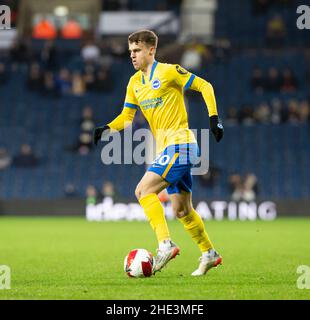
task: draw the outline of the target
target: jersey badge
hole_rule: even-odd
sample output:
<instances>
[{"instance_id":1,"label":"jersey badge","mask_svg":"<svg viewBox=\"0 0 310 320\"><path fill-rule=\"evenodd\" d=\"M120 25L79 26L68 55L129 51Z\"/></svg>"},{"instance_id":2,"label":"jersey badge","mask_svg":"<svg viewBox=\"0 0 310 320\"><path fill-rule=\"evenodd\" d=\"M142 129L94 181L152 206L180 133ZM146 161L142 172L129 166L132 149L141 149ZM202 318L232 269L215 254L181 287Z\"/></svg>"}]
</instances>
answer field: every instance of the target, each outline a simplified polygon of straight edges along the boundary
<instances>
[{"instance_id":1,"label":"jersey badge","mask_svg":"<svg viewBox=\"0 0 310 320\"><path fill-rule=\"evenodd\" d=\"M160 80L158 79L154 79L152 82L152 89L156 90L160 88L161 84Z\"/></svg>"},{"instance_id":2,"label":"jersey badge","mask_svg":"<svg viewBox=\"0 0 310 320\"><path fill-rule=\"evenodd\" d=\"M182 66L177 65L176 68L177 72L181 74L181 75L185 75L188 74L188 71L181 67Z\"/></svg>"}]
</instances>

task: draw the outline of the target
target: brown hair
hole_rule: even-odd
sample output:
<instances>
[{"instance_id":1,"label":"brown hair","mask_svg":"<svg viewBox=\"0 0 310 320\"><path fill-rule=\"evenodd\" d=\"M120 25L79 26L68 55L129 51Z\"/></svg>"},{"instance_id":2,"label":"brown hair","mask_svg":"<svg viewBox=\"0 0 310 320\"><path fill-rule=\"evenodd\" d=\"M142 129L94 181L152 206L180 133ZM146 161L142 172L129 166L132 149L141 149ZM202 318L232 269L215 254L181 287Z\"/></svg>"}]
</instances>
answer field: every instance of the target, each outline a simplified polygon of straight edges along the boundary
<instances>
[{"instance_id":1,"label":"brown hair","mask_svg":"<svg viewBox=\"0 0 310 320\"><path fill-rule=\"evenodd\" d=\"M149 30L141 30L133 33L128 36L128 42L131 43L135 43L142 42L146 44L148 46L154 46L156 50L157 46L158 40L158 38L156 34L153 31Z\"/></svg>"}]
</instances>

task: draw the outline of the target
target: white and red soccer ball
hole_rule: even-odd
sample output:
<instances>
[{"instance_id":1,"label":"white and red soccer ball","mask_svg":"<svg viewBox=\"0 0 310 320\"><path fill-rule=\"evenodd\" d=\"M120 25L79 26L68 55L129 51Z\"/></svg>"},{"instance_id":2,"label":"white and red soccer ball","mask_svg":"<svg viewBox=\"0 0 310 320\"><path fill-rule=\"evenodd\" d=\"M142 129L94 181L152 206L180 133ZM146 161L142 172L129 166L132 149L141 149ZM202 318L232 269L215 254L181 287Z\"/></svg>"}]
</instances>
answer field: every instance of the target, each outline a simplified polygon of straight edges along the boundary
<instances>
[{"instance_id":1,"label":"white and red soccer ball","mask_svg":"<svg viewBox=\"0 0 310 320\"><path fill-rule=\"evenodd\" d=\"M153 273L153 269L155 261L154 257L153 257L152 253L151 253L145 249L133 249L135 250L131 250L125 258L124 263L124 270L130 278L131 277L141 278L144 277L150 277Z\"/></svg>"}]
</instances>

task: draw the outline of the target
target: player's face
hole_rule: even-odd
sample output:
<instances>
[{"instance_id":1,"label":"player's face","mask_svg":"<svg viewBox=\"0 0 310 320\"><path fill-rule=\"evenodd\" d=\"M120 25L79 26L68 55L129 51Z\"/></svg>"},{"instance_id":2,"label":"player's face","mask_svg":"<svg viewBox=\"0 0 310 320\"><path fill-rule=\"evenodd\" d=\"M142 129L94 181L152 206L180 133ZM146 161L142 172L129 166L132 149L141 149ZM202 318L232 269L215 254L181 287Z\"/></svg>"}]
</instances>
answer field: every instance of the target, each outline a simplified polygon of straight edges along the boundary
<instances>
[{"instance_id":1,"label":"player's face","mask_svg":"<svg viewBox=\"0 0 310 320\"><path fill-rule=\"evenodd\" d=\"M145 70L148 64L152 61L152 57L154 53L154 48L152 47L147 47L144 43L140 42L136 43L129 43L129 51L130 55L133 65L136 70Z\"/></svg>"}]
</instances>

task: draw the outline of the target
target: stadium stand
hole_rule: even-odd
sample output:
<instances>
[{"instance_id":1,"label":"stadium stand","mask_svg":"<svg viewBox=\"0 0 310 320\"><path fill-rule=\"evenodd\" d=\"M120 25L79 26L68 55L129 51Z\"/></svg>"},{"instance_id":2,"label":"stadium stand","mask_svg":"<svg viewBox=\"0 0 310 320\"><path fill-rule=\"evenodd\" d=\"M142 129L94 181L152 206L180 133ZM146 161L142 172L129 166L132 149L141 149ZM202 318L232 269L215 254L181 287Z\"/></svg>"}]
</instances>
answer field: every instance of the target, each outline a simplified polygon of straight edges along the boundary
<instances>
[{"instance_id":1,"label":"stadium stand","mask_svg":"<svg viewBox=\"0 0 310 320\"><path fill-rule=\"evenodd\" d=\"M266 25L275 12L279 12L279 6L271 6L265 14L257 13L251 1L227 1L219 0L216 15L215 35L217 39L226 39L230 41L232 50L225 60L217 59L216 50L210 62L198 71L198 75L204 77L214 85L220 113L225 124L229 108L234 105L237 115L236 122L225 126L226 133L223 141L218 145L210 138L210 159L221 172L220 177L212 187L206 187L198 183L194 183L194 191L198 199L213 198L230 198L228 176L235 173L241 174L254 173L258 179L259 189L258 197L263 198L271 197L276 199L287 198L299 199L309 197L310 187L309 108L309 58L302 48L309 45L310 38L290 26L294 21L287 6L282 6L280 11L287 26L289 43L281 43L287 50L266 50ZM100 148L94 149L83 155L68 150L67 146L76 142L80 133L79 121L84 106L91 106L98 124L111 120L122 108L126 85L132 71L129 59L125 56L110 55L111 60L107 59L109 78L114 85L105 92L87 89L82 95L58 94L51 96L42 94L43 90L30 91L26 85L31 61L39 62L42 74L50 70L56 88L60 69L65 67L70 74L77 71L84 75L87 69L94 69L94 77L100 68L97 64L87 64L80 56L81 42L76 40L56 42L57 55L51 68L39 57L46 43L34 39L30 47L32 54L25 59L17 61L12 50L10 56L2 56L1 60L6 65L9 78L0 84L0 147L6 149L12 156L17 154L23 142L29 144L40 160L39 164L33 168L15 168L11 166L0 171L0 198L5 199L29 199L33 198L54 199L65 197L65 185L74 184L77 194L84 195L88 185L93 184L99 191L104 181L118 182L115 186L120 197L130 200L134 198L134 188L146 169L142 166L134 165L122 165L104 166L100 160ZM287 66L291 69L298 83L298 88L292 92L271 92L267 90L262 92L253 92L251 85L253 70L258 67L266 74L271 66L283 71ZM275 124L272 120L260 121L253 114L253 121L246 123L240 122L240 115L245 105L255 110L263 103L267 104L270 114L273 100L278 99L283 106L283 117ZM208 128L208 115L202 99L194 94L189 94L187 101L191 128ZM305 116L290 117L289 103L294 99L299 107L304 100ZM159 10L148 6L148 1L143 8L134 1L130 1L131 10L135 9L135 5L142 10ZM246 4L238 6L241 10L234 10L235 2ZM244 23L238 28L238 22L241 18Z\"/></svg>"}]
</instances>

